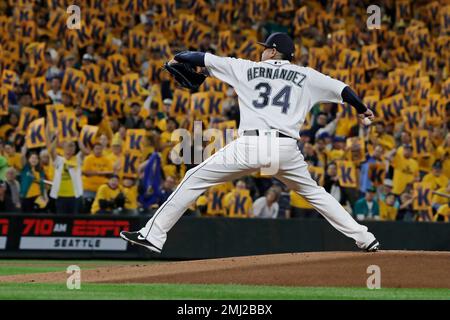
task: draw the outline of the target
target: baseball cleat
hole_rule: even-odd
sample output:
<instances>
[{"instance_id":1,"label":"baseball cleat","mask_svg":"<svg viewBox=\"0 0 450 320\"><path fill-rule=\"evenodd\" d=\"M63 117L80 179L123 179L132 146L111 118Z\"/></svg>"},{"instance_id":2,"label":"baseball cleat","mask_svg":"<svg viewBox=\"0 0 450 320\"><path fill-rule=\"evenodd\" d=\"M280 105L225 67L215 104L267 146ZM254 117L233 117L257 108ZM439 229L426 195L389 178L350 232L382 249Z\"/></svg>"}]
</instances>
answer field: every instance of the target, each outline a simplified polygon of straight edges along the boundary
<instances>
[{"instance_id":1,"label":"baseball cleat","mask_svg":"<svg viewBox=\"0 0 450 320\"><path fill-rule=\"evenodd\" d=\"M375 239L374 241L367 246L364 250L367 252L374 252L378 251L380 247L380 243Z\"/></svg>"},{"instance_id":2,"label":"baseball cleat","mask_svg":"<svg viewBox=\"0 0 450 320\"><path fill-rule=\"evenodd\" d=\"M151 243L144 237L138 232L134 232L122 231L120 233L120 237L125 240L133 244L136 244L145 247L151 251L157 253L161 253L161 249L158 248Z\"/></svg>"}]
</instances>

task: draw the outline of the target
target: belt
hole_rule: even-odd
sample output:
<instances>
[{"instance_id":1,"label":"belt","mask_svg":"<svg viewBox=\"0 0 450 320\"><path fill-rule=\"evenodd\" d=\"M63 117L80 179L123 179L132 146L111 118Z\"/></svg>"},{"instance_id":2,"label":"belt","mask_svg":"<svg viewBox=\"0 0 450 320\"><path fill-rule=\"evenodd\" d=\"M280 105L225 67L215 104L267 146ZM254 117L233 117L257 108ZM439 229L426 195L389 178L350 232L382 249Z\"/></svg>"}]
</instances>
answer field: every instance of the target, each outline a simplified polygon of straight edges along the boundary
<instances>
[{"instance_id":1,"label":"belt","mask_svg":"<svg viewBox=\"0 0 450 320\"><path fill-rule=\"evenodd\" d=\"M258 130L247 130L243 132L244 137L245 136L263 136L264 134ZM276 131L276 136L280 138L293 138L289 136L282 133L278 131Z\"/></svg>"}]
</instances>

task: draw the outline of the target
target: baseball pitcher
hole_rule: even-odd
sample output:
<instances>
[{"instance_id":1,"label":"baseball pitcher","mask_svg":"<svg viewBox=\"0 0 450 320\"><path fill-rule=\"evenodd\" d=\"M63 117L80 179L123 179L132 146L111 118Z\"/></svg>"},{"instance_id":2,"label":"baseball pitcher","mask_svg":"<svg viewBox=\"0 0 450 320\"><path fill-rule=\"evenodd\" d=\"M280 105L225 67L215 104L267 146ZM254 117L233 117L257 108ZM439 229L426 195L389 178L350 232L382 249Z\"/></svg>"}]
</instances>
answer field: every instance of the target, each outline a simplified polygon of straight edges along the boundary
<instances>
[{"instance_id":1,"label":"baseball pitcher","mask_svg":"<svg viewBox=\"0 0 450 320\"><path fill-rule=\"evenodd\" d=\"M198 87L199 83L192 84L185 68L205 67L208 73L233 87L238 96L240 115L239 137L194 168L190 169L176 189L141 230L134 232L121 231L121 237L129 242L143 246L154 252L161 252L167 237L167 233L181 217L191 203L208 188L262 169L276 162L277 171L272 174L289 188L302 196L335 228L348 237L353 238L360 249L368 251L378 251L379 243L366 227L357 223L347 211L328 193L312 179L302 154L298 148L299 129L311 108L317 103L322 102L341 103L346 102L355 107L361 120L366 124L370 124L374 116L352 89L343 82L333 79L311 68L291 64L295 49L292 39L285 33L274 33L268 37L265 43L260 43L265 49L259 62L227 57L219 57L210 53L194 52L182 52L174 56L173 60L166 64L167 69L176 69L173 74L178 81L188 87ZM250 161L255 154L261 154L258 149L269 144L276 145L276 152L271 152L271 157L265 156L257 157L255 161Z\"/></svg>"}]
</instances>

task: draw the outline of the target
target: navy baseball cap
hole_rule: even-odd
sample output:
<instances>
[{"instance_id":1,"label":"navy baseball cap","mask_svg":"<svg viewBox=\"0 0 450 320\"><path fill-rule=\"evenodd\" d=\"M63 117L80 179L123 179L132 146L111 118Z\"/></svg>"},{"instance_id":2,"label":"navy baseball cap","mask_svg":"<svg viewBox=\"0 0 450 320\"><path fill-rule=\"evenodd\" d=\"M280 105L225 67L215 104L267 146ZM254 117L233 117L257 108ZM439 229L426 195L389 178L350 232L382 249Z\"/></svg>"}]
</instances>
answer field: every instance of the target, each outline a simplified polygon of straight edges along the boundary
<instances>
[{"instance_id":1,"label":"navy baseball cap","mask_svg":"<svg viewBox=\"0 0 450 320\"><path fill-rule=\"evenodd\" d=\"M286 55L291 58L294 56L295 48L294 42L288 34L280 32L279 32L271 34L263 44L263 42L259 42L257 43L267 48L274 48L278 51Z\"/></svg>"},{"instance_id":2,"label":"navy baseball cap","mask_svg":"<svg viewBox=\"0 0 450 320\"><path fill-rule=\"evenodd\" d=\"M329 138L331 137L329 133L327 132L323 132L319 134L318 139L324 139Z\"/></svg>"},{"instance_id":3,"label":"navy baseball cap","mask_svg":"<svg viewBox=\"0 0 450 320\"><path fill-rule=\"evenodd\" d=\"M334 136L333 141L334 142L346 142L346 137L344 136Z\"/></svg>"}]
</instances>

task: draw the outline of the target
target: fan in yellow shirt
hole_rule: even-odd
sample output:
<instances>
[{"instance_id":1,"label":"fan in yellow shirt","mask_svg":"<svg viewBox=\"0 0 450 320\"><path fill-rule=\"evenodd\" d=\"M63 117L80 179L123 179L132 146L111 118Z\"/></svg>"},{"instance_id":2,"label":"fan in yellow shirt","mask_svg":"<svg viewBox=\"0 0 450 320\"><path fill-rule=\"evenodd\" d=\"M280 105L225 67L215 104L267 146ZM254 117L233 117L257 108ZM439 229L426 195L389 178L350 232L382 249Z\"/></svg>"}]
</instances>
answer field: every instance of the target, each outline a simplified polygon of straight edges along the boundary
<instances>
[{"instance_id":1,"label":"fan in yellow shirt","mask_svg":"<svg viewBox=\"0 0 450 320\"><path fill-rule=\"evenodd\" d=\"M172 147L177 143L171 141L172 135L175 129L179 127L178 123L175 118L169 118L168 117L166 127L168 129L161 133L160 139L161 145L161 150L165 150L169 149Z\"/></svg>"},{"instance_id":2,"label":"fan in yellow shirt","mask_svg":"<svg viewBox=\"0 0 450 320\"><path fill-rule=\"evenodd\" d=\"M403 154L401 154L395 149L388 154L387 159L391 161L391 165L394 169L393 182L393 194L399 195L403 192L408 184L412 183L418 179L419 175L419 169L418 162L412 158L412 145L403 145Z\"/></svg>"},{"instance_id":3,"label":"fan in yellow shirt","mask_svg":"<svg viewBox=\"0 0 450 320\"><path fill-rule=\"evenodd\" d=\"M137 199L138 195L138 188L137 184L136 179L130 178L124 178L122 184L122 190L125 197L125 213L132 214L137 214L138 207L138 203Z\"/></svg>"},{"instance_id":4,"label":"fan in yellow shirt","mask_svg":"<svg viewBox=\"0 0 450 320\"><path fill-rule=\"evenodd\" d=\"M448 219L450 216L450 204L448 203L444 205L439 207L438 211L436 213L433 218L433 221L442 221L447 222L450 220Z\"/></svg>"},{"instance_id":5,"label":"fan in yellow shirt","mask_svg":"<svg viewBox=\"0 0 450 320\"><path fill-rule=\"evenodd\" d=\"M392 193L388 193L386 196L384 201L382 200L379 201L380 211L380 219L383 220L388 220L392 221L396 220L397 213L398 209L395 206L395 202L396 196Z\"/></svg>"},{"instance_id":6,"label":"fan in yellow shirt","mask_svg":"<svg viewBox=\"0 0 450 320\"><path fill-rule=\"evenodd\" d=\"M226 210L227 216L231 217L235 217L244 218L253 216L252 209L253 202L250 196L250 193L248 189L246 189L246 184L244 180L238 180L233 191L224 196L223 202L223 206Z\"/></svg>"},{"instance_id":7,"label":"fan in yellow shirt","mask_svg":"<svg viewBox=\"0 0 450 320\"><path fill-rule=\"evenodd\" d=\"M358 124L358 120L357 117L352 116L348 117L342 117L342 113L337 113L336 118L336 127L335 134L341 136L349 136L353 127Z\"/></svg>"},{"instance_id":8,"label":"fan in yellow shirt","mask_svg":"<svg viewBox=\"0 0 450 320\"><path fill-rule=\"evenodd\" d=\"M430 172L434 163L436 160L436 159L432 154L430 155L417 157L418 164L419 166L419 170L422 174L426 174Z\"/></svg>"},{"instance_id":9,"label":"fan in yellow shirt","mask_svg":"<svg viewBox=\"0 0 450 320\"><path fill-rule=\"evenodd\" d=\"M103 148L103 155L108 156L112 153L111 148L109 148L109 139L107 135L103 133L99 136L98 141L102 146Z\"/></svg>"},{"instance_id":10,"label":"fan in yellow shirt","mask_svg":"<svg viewBox=\"0 0 450 320\"><path fill-rule=\"evenodd\" d=\"M34 212L36 203L42 209L45 207L47 199L47 193L45 192L44 181L45 178L44 173L39 164L39 158L37 154L31 151L26 157L27 150L25 146L23 149L24 154L23 156L26 162L23 169L20 174L20 179L21 183L20 186L21 208L23 212Z\"/></svg>"},{"instance_id":11,"label":"fan in yellow shirt","mask_svg":"<svg viewBox=\"0 0 450 320\"><path fill-rule=\"evenodd\" d=\"M123 156L122 147L122 141L119 139L115 137L112 142L111 147L111 152L105 156L110 160L114 170L121 168L122 164L122 154Z\"/></svg>"},{"instance_id":12,"label":"fan in yellow shirt","mask_svg":"<svg viewBox=\"0 0 450 320\"><path fill-rule=\"evenodd\" d=\"M373 145L381 145L386 151L391 150L396 147L395 146L395 141L394 137L386 132L385 126L384 122L380 121L376 121L374 129L371 132L369 138L369 139Z\"/></svg>"},{"instance_id":13,"label":"fan in yellow shirt","mask_svg":"<svg viewBox=\"0 0 450 320\"><path fill-rule=\"evenodd\" d=\"M73 187L73 184L71 176L69 171L70 167L75 167L76 161L75 157L71 158L73 159L68 160L64 163L63 170L61 176L60 188L58 193L58 197L62 198L75 197L75 191Z\"/></svg>"},{"instance_id":14,"label":"fan in yellow shirt","mask_svg":"<svg viewBox=\"0 0 450 320\"><path fill-rule=\"evenodd\" d=\"M22 161L21 154L16 152L13 144L9 142L6 142L3 149L3 156L7 159L9 168L10 167L14 167L17 171L21 171L23 167Z\"/></svg>"},{"instance_id":15,"label":"fan in yellow shirt","mask_svg":"<svg viewBox=\"0 0 450 320\"><path fill-rule=\"evenodd\" d=\"M447 203L448 201L448 197L443 196L445 195L449 195L450 197L450 180L447 184L447 186L445 187L440 188L434 191L432 197L432 203L433 207L438 207Z\"/></svg>"},{"instance_id":16,"label":"fan in yellow shirt","mask_svg":"<svg viewBox=\"0 0 450 320\"><path fill-rule=\"evenodd\" d=\"M431 184L432 191L433 190L434 190L446 187L448 183L449 179L442 173L442 164L440 161L436 161L433 165L431 174L429 173L423 177L422 182Z\"/></svg>"},{"instance_id":17,"label":"fan in yellow shirt","mask_svg":"<svg viewBox=\"0 0 450 320\"><path fill-rule=\"evenodd\" d=\"M25 198L31 199L30 198L38 197L41 193L40 187L41 175L39 171L38 171L34 168L33 167L30 171L30 176L34 177L33 178L33 181L30 186L26 194Z\"/></svg>"},{"instance_id":18,"label":"fan in yellow shirt","mask_svg":"<svg viewBox=\"0 0 450 320\"><path fill-rule=\"evenodd\" d=\"M450 203L448 203L446 204L441 206L437 211L437 212L433 218L433 221L440 221L449 222L450 212Z\"/></svg>"},{"instance_id":19,"label":"fan in yellow shirt","mask_svg":"<svg viewBox=\"0 0 450 320\"><path fill-rule=\"evenodd\" d=\"M335 136L333 140L333 148L330 150L326 151L327 159L328 163L338 160L341 160L345 158L345 146L346 138L341 136Z\"/></svg>"},{"instance_id":20,"label":"fan in yellow shirt","mask_svg":"<svg viewBox=\"0 0 450 320\"><path fill-rule=\"evenodd\" d=\"M107 183L108 179L107 177L113 173L113 165L111 161L108 157L104 156L102 152L103 148L99 143L96 143L93 149L93 153L87 156L84 160L82 169L83 177L83 186L84 190L90 192L95 193L101 185Z\"/></svg>"},{"instance_id":21,"label":"fan in yellow shirt","mask_svg":"<svg viewBox=\"0 0 450 320\"><path fill-rule=\"evenodd\" d=\"M91 212L92 214L101 213L113 213L115 209L124 208L125 202L125 197L119 184L119 177L116 175L112 175L107 183L100 186L97 191L95 199L92 205Z\"/></svg>"},{"instance_id":22,"label":"fan in yellow shirt","mask_svg":"<svg viewBox=\"0 0 450 320\"><path fill-rule=\"evenodd\" d=\"M40 163L45 175L45 178L50 181L54 180L53 179L54 171L54 166L51 160L50 155L46 149L44 149L39 153Z\"/></svg>"}]
</instances>

